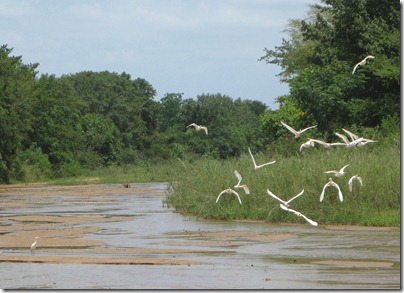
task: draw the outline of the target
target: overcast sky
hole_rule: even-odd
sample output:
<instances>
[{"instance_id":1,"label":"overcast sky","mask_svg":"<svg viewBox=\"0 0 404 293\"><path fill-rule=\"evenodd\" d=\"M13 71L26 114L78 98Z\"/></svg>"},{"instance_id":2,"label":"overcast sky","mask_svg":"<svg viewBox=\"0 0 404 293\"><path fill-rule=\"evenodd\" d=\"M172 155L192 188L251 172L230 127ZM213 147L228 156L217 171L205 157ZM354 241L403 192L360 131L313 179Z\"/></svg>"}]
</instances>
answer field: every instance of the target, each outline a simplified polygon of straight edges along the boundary
<instances>
[{"instance_id":1,"label":"overcast sky","mask_svg":"<svg viewBox=\"0 0 404 293\"><path fill-rule=\"evenodd\" d=\"M184 93L183 98L195 98L201 94L208 93L212 94L219 93L237 98L262 101L273 110L279 107L274 102L276 97L288 93L288 86L279 82L278 74L282 68L258 60L264 53L264 48L272 49L282 43L282 37L287 38L287 34L283 32L289 19L304 19L309 5L319 1L309 0L68 0L64 1L44 0L0 0L0 45L6 44L13 49L12 56L22 56L23 63L39 63L39 73L55 74L57 76L84 71L107 71L120 73L125 72L131 75L132 79L145 78L157 91L156 101L168 93Z\"/></svg>"}]
</instances>

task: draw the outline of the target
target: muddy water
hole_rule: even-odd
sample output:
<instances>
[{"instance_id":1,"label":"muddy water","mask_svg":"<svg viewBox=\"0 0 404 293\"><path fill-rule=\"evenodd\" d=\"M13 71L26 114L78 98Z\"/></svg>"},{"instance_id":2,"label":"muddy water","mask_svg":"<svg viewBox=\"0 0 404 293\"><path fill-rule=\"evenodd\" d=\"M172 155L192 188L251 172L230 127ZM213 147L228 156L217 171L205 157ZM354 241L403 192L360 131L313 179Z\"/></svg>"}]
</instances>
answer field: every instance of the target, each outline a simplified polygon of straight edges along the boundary
<instances>
[{"instance_id":1,"label":"muddy water","mask_svg":"<svg viewBox=\"0 0 404 293\"><path fill-rule=\"evenodd\" d=\"M75 187L24 186L0 189L0 215L1 219L0 254L0 287L6 289L375 289L400 289L400 228L374 228L343 226L319 226L246 222L229 222L205 220L177 214L170 208L163 206L165 184L133 184L128 190L120 185L90 185ZM35 235L41 235L35 255L31 255L29 247Z\"/></svg>"}]
</instances>

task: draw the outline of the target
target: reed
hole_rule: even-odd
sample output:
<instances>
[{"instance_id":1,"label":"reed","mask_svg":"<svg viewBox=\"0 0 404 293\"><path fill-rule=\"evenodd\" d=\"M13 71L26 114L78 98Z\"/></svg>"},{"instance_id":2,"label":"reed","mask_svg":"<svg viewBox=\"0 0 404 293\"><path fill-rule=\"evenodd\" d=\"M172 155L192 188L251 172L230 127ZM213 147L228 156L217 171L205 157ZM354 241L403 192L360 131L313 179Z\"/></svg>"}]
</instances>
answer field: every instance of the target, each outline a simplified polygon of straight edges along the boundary
<instances>
[{"instance_id":1,"label":"reed","mask_svg":"<svg viewBox=\"0 0 404 293\"><path fill-rule=\"evenodd\" d=\"M250 156L246 153L239 158L221 161L206 158L190 162L184 162L183 172L179 172L176 182L172 184L166 200L179 212L206 218L229 219L253 219L274 222L306 222L302 219L280 209L278 202L267 194L266 188L281 198L287 200L294 196L304 189L304 194L291 203L291 208L297 210L321 224L344 224L394 226L400 226L400 152L399 145L379 145L375 144L362 147L347 148L339 147L328 150L321 148L308 149L287 157L277 153L254 154L257 164L277 160L275 164L254 170ZM237 179L233 172L236 168L243 177L242 184L246 184L250 187L251 195L246 195L241 189L237 190L244 204L239 204L237 198L224 193L218 203L214 202L221 191L237 184ZM344 201L340 202L335 188L327 188L323 202L319 202L320 193L330 177L339 185L344 196ZM353 192L349 192L348 183L349 178L357 173L364 181L364 187L354 180ZM337 178L332 174L324 174L329 170L338 170L348 163L344 177Z\"/></svg>"}]
</instances>

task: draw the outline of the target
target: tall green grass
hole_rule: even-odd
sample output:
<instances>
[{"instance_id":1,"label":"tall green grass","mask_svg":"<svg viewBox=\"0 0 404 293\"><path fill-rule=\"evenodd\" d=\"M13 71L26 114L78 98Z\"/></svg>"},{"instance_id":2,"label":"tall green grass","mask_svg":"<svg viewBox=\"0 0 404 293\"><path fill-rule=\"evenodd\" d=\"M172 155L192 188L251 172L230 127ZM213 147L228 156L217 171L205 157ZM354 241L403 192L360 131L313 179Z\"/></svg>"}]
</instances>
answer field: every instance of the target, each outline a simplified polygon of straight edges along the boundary
<instances>
[{"instance_id":1,"label":"tall green grass","mask_svg":"<svg viewBox=\"0 0 404 293\"><path fill-rule=\"evenodd\" d=\"M268 189L280 198L288 200L304 189L304 194L291 203L290 207L298 211L321 224L344 224L394 226L400 226L400 144L374 144L352 148L338 147L328 150L321 148L306 149L301 153L286 157L277 153L267 154L253 154L258 165L276 159L276 163L257 170L253 170L253 164L248 153L239 158L222 161L207 158L191 162L185 162L176 181L172 183L166 200L180 213L191 214L206 218L229 219L253 219L274 222L298 222L305 223L305 220L281 209L278 201L269 196L265 190ZM215 203L217 197L222 190L233 186L238 182L233 170L238 170L243 177L242 183L249 186L252 195L246 195L242 189L236 190L242 199L242 206L234 195L223 194L218 203ZM326 189L323 202L319 202L321 192L330 177L340 186L345 201L339 202L337 190L331 187ZM348 181L352 175L360 175L365 186L361 187L358 181L353 181L353 192L349 192ZM348 163L344 177L337 178L332 174L324 174L329 170L338 170Z\"/></svg>"}]
</instances>

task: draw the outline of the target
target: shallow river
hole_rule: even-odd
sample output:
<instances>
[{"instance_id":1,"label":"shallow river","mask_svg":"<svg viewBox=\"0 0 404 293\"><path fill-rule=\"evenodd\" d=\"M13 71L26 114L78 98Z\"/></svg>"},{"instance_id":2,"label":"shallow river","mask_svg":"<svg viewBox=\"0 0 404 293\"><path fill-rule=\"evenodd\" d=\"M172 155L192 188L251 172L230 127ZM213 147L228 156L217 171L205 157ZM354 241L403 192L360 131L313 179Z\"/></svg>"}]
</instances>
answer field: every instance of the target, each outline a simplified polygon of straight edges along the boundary
<instances>
[{"instance_id":1,"label":"shallow river","mask_svg":"<svg viewBox=\"0 0 404 293\"><path fill-rule=\"evenodd\" d=\"M164 259L177 259L201 262L194 264L177 265L157 264L92 264L70 263L0 262L0 287L6 289L396 289L400 288L400 228L375 228L321 225L314 227L308 224L275 224L248 222L215 221L180 215L163 205L165 184L132 184L132 188L121 194L109 194L91 195L91 201L86 201L86 195L75 196L61 193L56 197L34 198L31 205L21 205L17 208L4 206L0 209L1 225L9 225L6 217L26 215L80 215L133 216L130 220L80 224L85 227L94 226L103 228L96 232L85 235L86 239L103 241L104 245L98 256L112 248L129 249L147 249L145 253L121 250L119 257L134 256L156 258L150 249L168 249L166 253L160 253L157 257ZM38 247L35 256L57 255L64 256L86 256L86 249L49 249ZM0 247L2 256L31 256L29 249ZM18 192L14 194L0 194L9 200L19 201ZM122 185L112 184L90 188L119 189ZM135 195L130 192L141 188L147 192ZM191 253L174 253L186 249ZM87 256L95 256L89 248Z\"/></svg>"}]
</instances>

